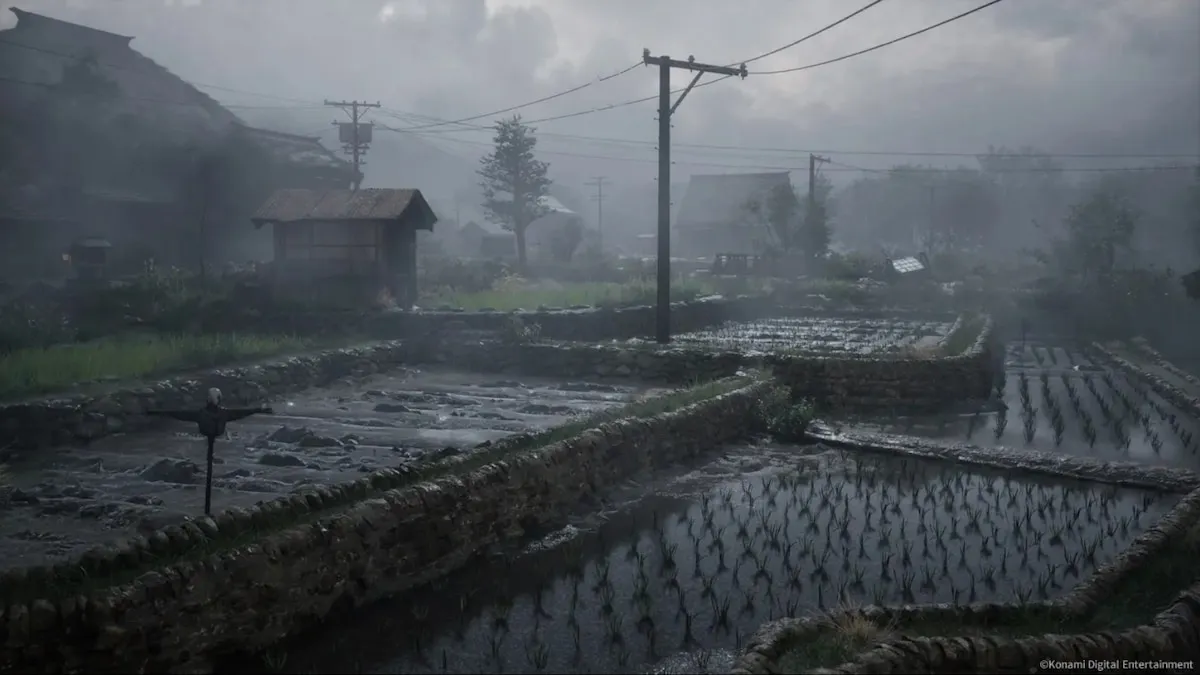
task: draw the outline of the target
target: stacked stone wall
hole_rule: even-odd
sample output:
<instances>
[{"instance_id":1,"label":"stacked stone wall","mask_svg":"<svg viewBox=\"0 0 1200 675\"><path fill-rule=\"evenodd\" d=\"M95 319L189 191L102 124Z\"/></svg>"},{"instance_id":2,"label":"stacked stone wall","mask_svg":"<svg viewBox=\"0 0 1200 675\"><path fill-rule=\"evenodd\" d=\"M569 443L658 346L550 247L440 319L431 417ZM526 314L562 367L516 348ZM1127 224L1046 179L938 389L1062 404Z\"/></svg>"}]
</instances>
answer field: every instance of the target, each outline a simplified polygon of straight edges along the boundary
<instances>
[{"instance_id":1,"label":"stacked stone wall","mask_svg":"<svg viewBox=\"0 0 1200 675\"><path fill-rule=\"evenodd\" d=\"M466 473L392 489L406 477L391 469L349 484L325 488L173 526L118 547L99 549L56 566L15 570L0 577L0 672L164 672L205 656L264 648L334 613L433 580L464 565L493 544L565 522L566 516L601 492L640 472L684 462L749 432L753 407L770 383L759 382L654 418L618 420L540 449L522 451L507 459Z\"/></svg>"},{"instance_id":2,"label":"stacked stone wall","mask_svg":"<svg viewBox=\"0 0 1200 675\"><path fill-rule=\"evenodd\" d=\"M747 368L770 367L799 394L839 408L923 406L929 408L953 401L986 396L994 366L990 355L990 322L973 346L961 355L907 360L896 355L883 358L827 357L803 354L771 356L698 348L663 347L650 343L509 342L492 338L467 340L437 335L289 357L258 365L224 368L139 385L0 405L0 461L23 451L144 429L155 423L145 410L200 406L209 387L221 388L230 406L250 406L301 389L322 386L343 378L365 376L408 365L434 364L486 373L498 372L561 378L630 378L650 383L683 384L728 376Z\"/></svg>"}]
</instances>

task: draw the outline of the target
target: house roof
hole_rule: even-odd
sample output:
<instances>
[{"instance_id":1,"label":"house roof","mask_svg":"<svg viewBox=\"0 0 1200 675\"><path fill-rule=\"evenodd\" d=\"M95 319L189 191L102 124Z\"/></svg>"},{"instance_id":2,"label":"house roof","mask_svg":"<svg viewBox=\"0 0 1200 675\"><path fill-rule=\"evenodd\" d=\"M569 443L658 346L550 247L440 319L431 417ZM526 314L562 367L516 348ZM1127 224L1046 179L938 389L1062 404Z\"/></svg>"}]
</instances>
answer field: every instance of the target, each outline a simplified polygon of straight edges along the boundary
<instances>
[{"instance_id":1,"label":"house roof","mask_svg":"<svg viewBox=\"0 0 1200 675\"><path fill-rule=\"evenodd\" d=\"M235 133L239 139L244 139L264 151L275 161L312 169L324 169L347 173L352 179L354 171L352 164L323 146L318 137L303 136L247 126L239 123L235 127Z\"/></svg>"},{"instance_id":2,"label":"house roof","mask_svg":"<svg viewBox=\"0 0 1200 675\"><path fill-rule=\"evenodd\" d=\"M418 189L396 189L370 188L361 190L339 189L330 190L284 189L278 190L260 207L251 220L257 227L269 222L289 222L319 220L342 220L379 221L398 220L415 213L419 219L416 228L430 230L438 219Z\"/></svg>"},{"instance_id":3,"label":"house roof","mask_svg":"<svg viewBox=\"0 0 1200 675\"><path fill-rule=\"evenodd\" d=\"M748 203L763 196L772 189L780 185L791 185L789 172L774 172L770 173L753 173L706 175L692 175L675 223L680 227L737 225L746 220Z\"/></svg>"},{"instance_id":4,"label":"house roof","mask_svg":"<svg viewBox=\"0 0 1200 675\"><path fill-rule=\"evenodd\" d=\"M0 79L5 103L32 106L44 105L48 96L53 96L68 67L86 63L92 71L113 84L120 95L107 98L104 106L95 106L94 115L105 114L109 121L130 120L142 125L148 124L189 138L208 137L228 130L239 118L212 98L131 47L132 37L119 35L15 8L10 8L19 20L14 28L0 32Z\"/></svg>"}]
</instances>

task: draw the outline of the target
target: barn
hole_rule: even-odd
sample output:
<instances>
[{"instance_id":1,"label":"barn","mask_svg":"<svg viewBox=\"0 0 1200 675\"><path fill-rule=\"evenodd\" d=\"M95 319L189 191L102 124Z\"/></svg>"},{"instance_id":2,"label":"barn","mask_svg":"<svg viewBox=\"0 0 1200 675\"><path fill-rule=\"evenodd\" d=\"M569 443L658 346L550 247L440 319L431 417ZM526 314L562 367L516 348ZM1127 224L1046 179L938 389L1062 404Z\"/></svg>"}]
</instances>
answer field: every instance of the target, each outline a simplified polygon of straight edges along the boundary
<instances>
[{"instance_id":1,"label":"barn","mask_svg":"<svg viewBox=\"0 0 1200 675\"><path fill-rule=\"evenodd\" d=\"M286 189L276 191L254 214L252 221L257 228L269 224L273 227L274 259L272 266L273 283L277 291L316 302L359 303L387 297L403 308L412 307L417 300L416 235L417 230L432 231L437 217L418 189L339 189L318 190Z\"/></svg>"}]
</instances>

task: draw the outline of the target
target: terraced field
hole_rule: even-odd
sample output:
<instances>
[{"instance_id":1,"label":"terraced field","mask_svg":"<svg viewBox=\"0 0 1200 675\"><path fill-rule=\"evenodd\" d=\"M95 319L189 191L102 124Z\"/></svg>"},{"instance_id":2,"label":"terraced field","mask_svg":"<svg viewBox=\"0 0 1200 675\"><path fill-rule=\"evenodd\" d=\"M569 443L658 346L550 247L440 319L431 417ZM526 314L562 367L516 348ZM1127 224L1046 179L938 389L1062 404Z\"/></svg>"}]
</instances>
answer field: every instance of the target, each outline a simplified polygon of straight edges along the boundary
<instances>
[{"instance_id":1,"label":"terraced field","mask_svg":"<svg viewBox=\"0 0 1200 675\"><path fill-rule=\"evenodd\" d=\"M378 469L471 452L479 445L517 433L548 428L574 416L614 407L649 389L637 386L538 379L502 380L447 370L409 369L301 393L285 401L272 402L277 414L254 416L230 425L229 437L218 442L214 488L214 509L249 505L309 486L348 481ZM157 431L107 437L84 447L62 447L37 453L36 459L13 465L9 471L15 491L0 523L0 566L19 567L62 559L95 545L110 542L134 532L146 532L202 513L205 443L187 423L165 422Z\"/></svg>"}]
</instances>

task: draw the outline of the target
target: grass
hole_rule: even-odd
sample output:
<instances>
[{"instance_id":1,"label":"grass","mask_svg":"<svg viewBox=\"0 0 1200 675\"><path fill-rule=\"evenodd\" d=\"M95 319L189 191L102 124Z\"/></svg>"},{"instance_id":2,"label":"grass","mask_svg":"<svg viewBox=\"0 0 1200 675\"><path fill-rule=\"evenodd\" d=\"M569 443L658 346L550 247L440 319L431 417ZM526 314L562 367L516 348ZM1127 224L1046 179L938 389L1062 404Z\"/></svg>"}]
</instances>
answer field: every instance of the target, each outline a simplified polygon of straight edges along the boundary
<instances>
[{"instance_id":1,"label":"grass","mask_svg":"<svg viewBox=\"0 0 1200 675\"><path fill-rule=\"evenodd\" d=\"M146 572L184 561L194 561L217 552L245 546L272 533L314 522L345 510L360 502L388 491L450 475L463 474L512 456L516 453L538 449L574 437L591 428L620 419L641 419L676 410L746 386L755 381L754 376L736 376L701 383L662 395L634 400L622 406L581 417L542 431L503 439L489 447L476 451L464 458L453 458L424 465L404 474L390 484L374 487L365 494L355 494L299 517L285 515L262 527L218 537L184 551L150 560L115 574L91 574L84 564L56 565L54 575L33 574L17 588L0 588L0 606L42 598L53 600L107 588L128 582Z\"/></svg>"},{"instance_id":2,"label":"grass","mask_svg":"<svg viewBox=\"0 0 1200 675\"><path fill-rule=\"evenodd\" d=\"M1090 615L1074 618L1062 618L1035 611L1016 616L1015 620L994 624L965 624L958 620L937 619L916 622L879 624L858 616L830 621L820 637L812 637L794 646L779 659L779 672L806 672L819 668L831 668L850 661L865 651L897 636L950 637L986 635L1018 638L1051 634L1075 634L1111 630L1118 631L1152 623L1155 616L1169 605L1179 593L1200 579L1200 571L1194 563L1200 553L1200 522L1184 536L1173 540L1148 562L1125 578Z\"/></svg>"},{"instance_id":3,"label":"grass","mask_svg":"<svg viewBox=\"0 0 1200 675\"><path fill-rule=\"evenodd\" d=\"M651 305L656 302L656 287L653 281L635 281L623 283L586 283L543 285L533 285L517 278L509 278L499 283L492 290L470 293L435 291L423 296L418 304L426 308L447 306L476 311L488 309L500 311L511 311L520 309L533 310L541 307L562 308L583 306L608 307ZM684 301L717 292L712 285L692 280L674 280L671 287L672 301Z\"/></svg>"},{"instance_id":4,"label":"grass","mask_svg":"<svg viewBox=\"0 0 1200 675\"><path fill-rule=\"evenodd\" d=\"M173 372L224 365L240 361L302 351L313 346L313 341L297 337L238 334L198 335L167 335L150 334L116 337L82 343L16 350L0 356L0 400L64 390L80 383L108 380L134 379Z\"/></svg>"}]
</instances>

